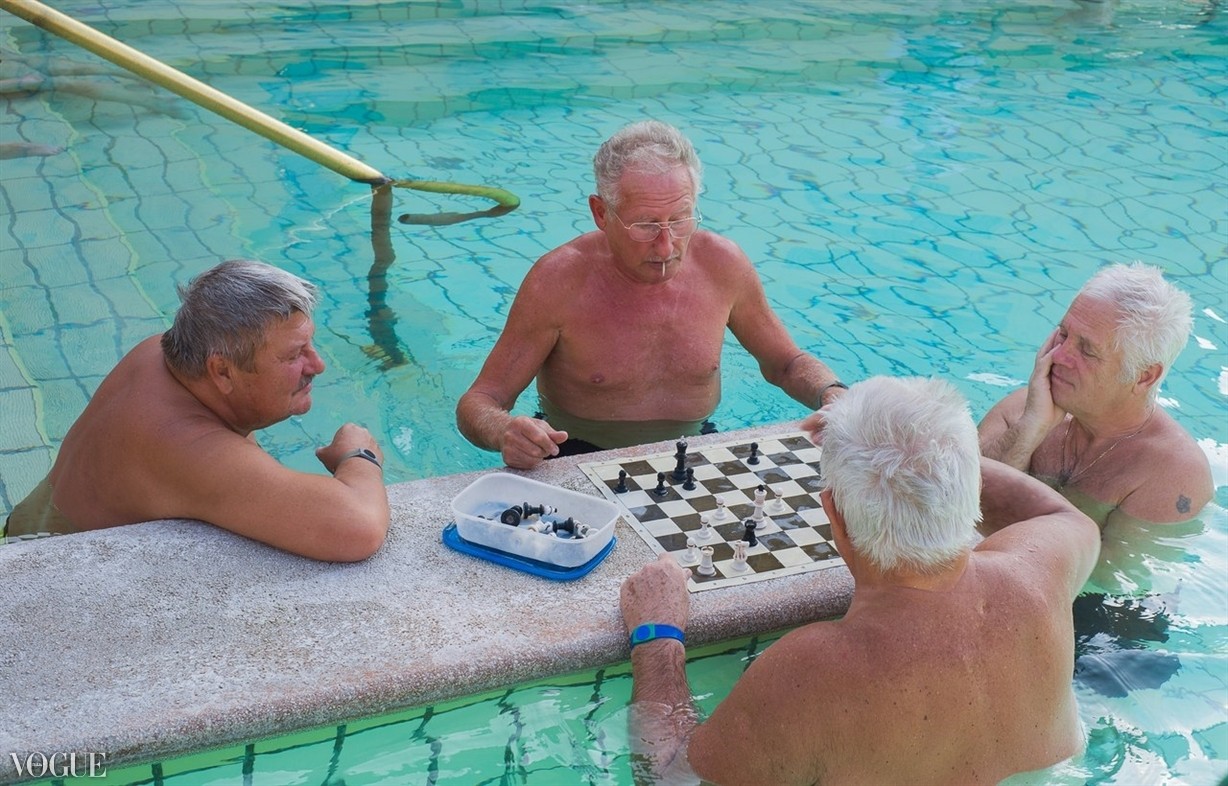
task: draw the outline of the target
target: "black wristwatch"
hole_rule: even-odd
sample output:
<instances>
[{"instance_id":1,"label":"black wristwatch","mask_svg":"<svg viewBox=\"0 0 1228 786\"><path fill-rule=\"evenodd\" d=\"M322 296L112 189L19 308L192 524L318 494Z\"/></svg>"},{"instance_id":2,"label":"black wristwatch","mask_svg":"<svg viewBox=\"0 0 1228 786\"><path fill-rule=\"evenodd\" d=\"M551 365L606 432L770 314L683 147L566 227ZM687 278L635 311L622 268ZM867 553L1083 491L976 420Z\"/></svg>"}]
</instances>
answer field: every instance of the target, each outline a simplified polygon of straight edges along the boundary
<instances>
[{"instance_id":1,"label":"black wristwatch","mask_svg":"<svg viewBox=\"0 0 1228 786\"><path fill-rule=\"evenodd\" d=\"M827 391L832 388L841 388L846 390L850 387L839 379L821 386L818 392L818 405L820 409L824 404L824 396Z\"/></svg>"},{"instance_id":2,"label":"black wristwatch","mask_svg":"<svg viewBox=\"0 0 1228 786\"><path fill-rule=\"evenodd\" d=\"M375 453L369 449L365 448L360 448L346 453L337 462L338 469L342 462L350 458L359 457L371 462L382 470L382 465Z\"/></svg>"}]
</instances>

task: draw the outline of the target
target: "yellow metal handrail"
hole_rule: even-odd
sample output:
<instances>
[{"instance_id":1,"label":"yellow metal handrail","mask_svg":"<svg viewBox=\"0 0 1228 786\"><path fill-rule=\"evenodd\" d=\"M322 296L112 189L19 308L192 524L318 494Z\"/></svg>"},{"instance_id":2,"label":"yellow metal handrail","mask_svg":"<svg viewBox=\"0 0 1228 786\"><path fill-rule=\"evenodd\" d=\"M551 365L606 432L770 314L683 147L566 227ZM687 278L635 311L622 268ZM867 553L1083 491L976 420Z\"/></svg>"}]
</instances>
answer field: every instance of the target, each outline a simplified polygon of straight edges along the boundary
<instances>
[{"instance_id":1,"label":"yellow metal handrail","mask_svg":"<svg viewBox=\"0 0 1228 786\"><path fill-rule=\"evenodd\" d=\"M508 211L521 203L515 195L495 187L412 180L393 180L370 166L315 139L135 49L35 0L0 0L0 8L108 60L270 140L355 181L377 186L387 184L425 191L479 196L493 200Z\"/></svg>"}]
</instances>

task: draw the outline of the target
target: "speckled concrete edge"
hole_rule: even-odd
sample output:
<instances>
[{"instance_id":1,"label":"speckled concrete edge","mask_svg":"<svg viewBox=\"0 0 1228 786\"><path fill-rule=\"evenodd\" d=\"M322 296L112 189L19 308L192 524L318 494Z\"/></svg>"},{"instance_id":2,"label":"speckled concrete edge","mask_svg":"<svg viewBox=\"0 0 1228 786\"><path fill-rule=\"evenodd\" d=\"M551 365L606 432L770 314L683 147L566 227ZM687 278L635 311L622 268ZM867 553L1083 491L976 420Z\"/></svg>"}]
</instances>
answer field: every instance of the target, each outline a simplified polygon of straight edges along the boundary
<instances>
[{"instance_id":1,"label":"speckled concrete edge","mask_svg":"<svg viewBox=\"0 0 1228 786\"><path fill-rule=\"evenodd\" d=\"M625 662L628 651L617 603L621 581L654 556L625 521L616 526L617 548L591 574L573 582L550 582L451 551L439 539L454 496L484 471L404 483L389 488L394 521L387 542L376 556L355 566L319 563L288 555L195 521L158 522L0 547L0 571L8 591L0 608L0 637L9 653L0 668L5 700L0 710L0 780L11 782L18 776L9 753L106 752L108 767L149 761L445 700L522 682ZM813 573L693 594L688 640L697 645L777 630L844 613L853 584L843 567ZM673 443L658 444L550 462L526 476L595 495L577 462L660 453ZM689 439L699 445L791 430L777 425Z\"/></svg>"}]
</instances>

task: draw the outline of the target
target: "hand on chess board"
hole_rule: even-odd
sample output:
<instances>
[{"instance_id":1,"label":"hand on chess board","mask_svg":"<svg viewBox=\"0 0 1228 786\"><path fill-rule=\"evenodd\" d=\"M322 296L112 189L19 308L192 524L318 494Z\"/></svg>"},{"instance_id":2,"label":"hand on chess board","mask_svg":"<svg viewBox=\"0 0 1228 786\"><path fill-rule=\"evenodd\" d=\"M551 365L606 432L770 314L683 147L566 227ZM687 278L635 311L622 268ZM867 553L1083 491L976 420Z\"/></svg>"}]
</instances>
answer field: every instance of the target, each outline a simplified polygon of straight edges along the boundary
<instances>
[{"instance_id":1,"label":"hand on chess board","mask_svg":"<svg viewBox=\"0 0 1228 786\"><path fill-rule=\"evenodd\" d=\"M545 420L523 416L516 416L508 420L501 438L501 456L508 466L519 469L533 469L545 459L558 454L558 445L567 440L568 436L567 432L553 429Z\"/></svg>"},{"instance_id":2,"label":"hand on chess board","mask_svg":"<svg viewBox=\"0 0 1228 786\"><path fill-rule=\"evenodd\" d=\"M661 554L656 561L648 564L623 582L620 594L620 607L628 632L643 624L651 623L672 625L684 630L689 616L689 594L686 584L689 572L678 565L676 559L670 554Z\"/></svg>"}]
</instances>

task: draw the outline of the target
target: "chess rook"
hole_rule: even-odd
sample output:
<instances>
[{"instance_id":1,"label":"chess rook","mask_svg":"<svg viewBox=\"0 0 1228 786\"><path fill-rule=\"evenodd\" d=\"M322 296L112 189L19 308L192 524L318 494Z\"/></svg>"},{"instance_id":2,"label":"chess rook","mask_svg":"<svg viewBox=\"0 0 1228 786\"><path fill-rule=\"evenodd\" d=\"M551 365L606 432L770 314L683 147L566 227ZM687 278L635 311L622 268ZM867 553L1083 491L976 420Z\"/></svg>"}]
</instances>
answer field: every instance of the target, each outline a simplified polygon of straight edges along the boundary
<instances>
[{"instance_id":1,"label":"chess rook","mask_svg":"<svg viewBox=\"0 0 1228 786\"><path fill-rule=\"evenodd\" d=\"M697 570L698 573L705 576L710 576L715 575L716 571L713 562L714 549L710 546L706 546L701 549L701 560Z\"/></svg>"}]
</instances>

